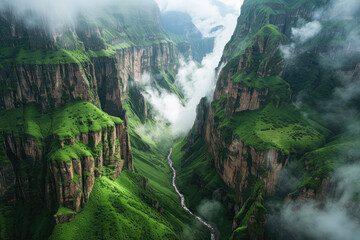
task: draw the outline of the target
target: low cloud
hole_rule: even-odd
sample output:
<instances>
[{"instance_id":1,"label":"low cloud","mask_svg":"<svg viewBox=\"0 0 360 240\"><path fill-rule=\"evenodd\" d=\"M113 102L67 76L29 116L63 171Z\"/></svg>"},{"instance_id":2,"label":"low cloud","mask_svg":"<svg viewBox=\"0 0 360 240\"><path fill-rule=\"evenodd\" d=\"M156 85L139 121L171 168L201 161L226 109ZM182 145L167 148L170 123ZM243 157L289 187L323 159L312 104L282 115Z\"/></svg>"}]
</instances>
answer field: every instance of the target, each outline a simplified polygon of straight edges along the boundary
<instances>
[{"instance_id":1,"label":"low cloud","mask_svg":"<svg viewBox=\"0 0 360 240\"><path fill-rule=\"evenodd\" d=\"M118 5L120 1L104 0L100 1L94 0L63 0L59 1L45 0L0 0L0 11L9 10L9 9L19 18L23 20L28 24L32 26L43 25L50 28L50 30L57 30L74 23L76 19L79 15L84 13L88 16L96 15L98 11L106 7L110 7Z\"/></svg>"},{"instance_id":2,"label":"low cloud","mask_svg":"<svg viewBox=\"0 0 360 240\"><path fill-rule=\"evenodd\" d=\"M218 6L214 2L218 1L228 6L229 11L224 15L233 15L234 11L238 13L242 4L243 0L195 0L156 0L162 12L163 11L178 11L188 13L191 17L193 21L196 26L205 37L209 37L214 36L211 31L215 26L223 25L224 18L220 12Z\"/></svg>"},{"instance_id":3,"label":"low cloud","mask_svg":"<svg viewBox=\"0 0 360 240\"><path fill-rule=\"evenodd\" d=\"M315 20L297 28L292 28L291 34L292 43L288 45L284 46L281 47L281 49L285 58L286 59L290 59L295 57L299 54L300 54L304 52L309 48L304 47L303 44L314 37L321 31L322 27L321 23L319 21Z\"/></svg>"},{"instance_id":4,"label":"low cloud","mask_svg":"<svg viewBox=\"0 0 360 240\"><path fill-rule=\"evenodd\" d=\"M269 216L268 221L268 225L278 238L276 239L315 239L336 240L340 239L349 240L357 239L360 234L360 219L359 210L353 200L360 192L359 186L360 178L360 165L356 164L352 164L338 169L333 175L330 186L335 186L332 192L329 193L324 202L307 201L306 203L300 202L293 202L284 205L277 211Z\"/></svg>"},{"instance_id":5,"label":"low cloud","mask_svg":"<svg viewBox=\"0 0 360 240\"><path fill-rule=\"evenodd\" d=\"M319 21L312 21L314 22L310 22L299 28L292 28L292 35L293 39L302 43L303 43L317 35L320 31L322 27Z\"/></svg>"},{"instance_id":6,"label":"low cloud","mask_svg":"<svg viewBox=\"0 0 360 240\"><path fill-rule=\"evenodd\" d=\"M175 134L186 134L192 127L196 117L196 108L202 98L206 96L211 99L215 88L217 76L215 70L219 63L222 55L223 50L226 44L230 39L236 25L236 20L237 16L233 15L227 15L219 20L218 25L223 25L224 27L212 34L215 36L215 45L212 53L207 54L202 61L200 66L191 60L180 59L180 67L177 74L175 84L179 86L184 92L185 98L185 104L182 103L175 94L169 92L164 89L156 89L150 84L146 85L143 93L147 101L150 102L157 114L172 124L172 132ZM146 73L143 78L148 79L148 75Z\"/></svg>"},{"instance_id":7,"label":"low cloud","mask_svg":"<svg viewBox=\"0 0 360 240\"><path fill-rule=\"evenodd\" d=\"M277 202L268 206L271 210L268 219L268 231L275 235L277 239L296 239L300 240L315 239L335 240L339 239L350 240L360 238L360 209L359 205L360 189L360 167L359 163L360 153L358 147L360 128L358 100L360 95L359 75L354 77L354 66L356 62L353 57L360 54L360 29L351 27L347 21L359 17L360 1L356 0L332 0L328 6L317 11L314 16L313 21L293 30L292 35L293 42L287 46L283 47L283 51L288 60L310 49L306 43L316 36L330 23L341 21L345 23L341 33L335 33L335 41L329 37L326 42L318 43L325 45L331 41L331 47L327 50L323 48L319 59L322 66L332 72L338 81L332 95L329 95L327 100L318 103L322 112L319 116L328 123L331 123L342 130L345 134L336 138L338 145L341 149L337 156L333 156L337 163L331 166L344 165L332 172L330 183L327 188L327 195L320 201L292 202L285 204ZM298 97L300 108L302 104L301 99L308 97L305 92L301 92ZM291 179L301 179L290 171L286 171ZM340 144L341 139L351 138L352 142L348 141ZM293 187L300 184L295 181Z\"/></svg>"},{"instance_id":8,"label":"low cloud","mask_svg":"<svg viewBox=\"0 0 360 240\"><path fill-rule=\"evenodd\" d=\"M278 233L277 239L306 239L341 240L352 240L357 239L360 234L360 225L359 221L348 214L345 208L336 203L328 203L320 209L317 203L313 202L308 202L305 204L300 204L292 203L284 206L281 210L278 216L273 216L269 217L269 221L272 222L274 217L276 217L276 221L277 227L273 226L273 227L279 229L280 225L285 229L282 233Z\"/></svg>"},{"instance_id":9,"label":"low cloud","mask_svg":"<svg viewBox=\"0 0 360 240\"><path fill-rule=\"evenodd\" d=\"M220 220L219 217L223 216L225 210L223 206L219 201L211 200L202 200L197 208L198 213L207 220L211 222L215 222L219 223Z\"/></svg>"}]
</instances>

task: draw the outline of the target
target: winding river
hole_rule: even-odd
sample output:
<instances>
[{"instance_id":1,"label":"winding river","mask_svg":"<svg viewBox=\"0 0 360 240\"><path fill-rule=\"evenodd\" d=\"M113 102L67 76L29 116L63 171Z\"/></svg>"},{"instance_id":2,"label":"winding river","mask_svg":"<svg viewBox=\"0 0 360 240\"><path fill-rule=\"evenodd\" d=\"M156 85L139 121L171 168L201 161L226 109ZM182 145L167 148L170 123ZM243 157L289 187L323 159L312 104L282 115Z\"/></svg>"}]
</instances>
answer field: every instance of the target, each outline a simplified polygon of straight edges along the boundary
<instances>
[{"instance_id":1,"label":"winding river","mask_svg":"<svg viewBox=\"0 0 360 240\"><path fill-rule=\"evenodd\" d=\"M173 163L170 157L173 149L171 147L170 150L168 157L168 162L173 172L172 184L176 192L180 198L182 208L188 212L190 214L195 217L195 218L209 229L211 233L211 240L215 240L215 230L212 226L199 216L196 215L190 211L187 207L185 203L185 199L184 195L180 193L177 187L176 182L176 171L174 167L173 168Z\"/></svg>"}]
</instances>

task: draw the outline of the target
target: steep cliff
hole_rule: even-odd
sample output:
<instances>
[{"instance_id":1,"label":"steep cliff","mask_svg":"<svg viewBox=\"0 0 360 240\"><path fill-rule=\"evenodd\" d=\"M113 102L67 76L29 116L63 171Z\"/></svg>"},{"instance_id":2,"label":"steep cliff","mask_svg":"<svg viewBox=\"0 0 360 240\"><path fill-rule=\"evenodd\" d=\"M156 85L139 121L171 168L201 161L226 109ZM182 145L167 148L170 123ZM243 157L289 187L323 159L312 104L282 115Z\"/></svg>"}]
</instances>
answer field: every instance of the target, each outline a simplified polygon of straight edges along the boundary
<instances>
[{"instance_id":1,"label":"steep cliff","mask_svg":"<svg viewBox=\"0 0 360 240\"><path fill-rule=\"evenodd\" d=\"M338 136L335 141L331 137L335 136L330 130L338 132L341 127L332 125L331 121L325 123L321 115L330 110L322 108L324 103L319 101L330 97L336 87L340 87L339 80L343 76L352 76L350 82L355 82L358 57L353 57L346 67L333 67L326 69L322 58L330 53L332 59L341 58L342 45L335 41L340 39L339 31L346 35L347 30L341 30L342 22L323 22L323 28L316 37L297 48L299 54L294 61L284 58L282 50L283 46L294 40L292 28L311 20L315 11L330 1L300 1L245 1L239 18L237 27L230 41L225 47L222 62L227 64L220 71L211 105L204 99L200 102L194 126L186 144L181 149L189 154L195 150L191 147L196 145L200 139L204 140L208 151L209 165L214 166L217 173L228 186L235 191L241 210L235 214L232 239L263 239L267 213L266 204L263 197L301 201L312 199L323 200L328 190L331 174L336 167L350 160L349 155L353 155L350 144L352 137ZM297 181L285 184L289 171ZM352 51L349 56L357 55L356 45L348 44ZM296 106L291 102L304 95L302 102ZM293 164L299 164L299 170L291 170ZM183 158L184 165L190 158L185 154ZM319 44L320 40L328 39L327 43ZM234 205L234 211L240 210Z\"/></svg>"}]
</instances>

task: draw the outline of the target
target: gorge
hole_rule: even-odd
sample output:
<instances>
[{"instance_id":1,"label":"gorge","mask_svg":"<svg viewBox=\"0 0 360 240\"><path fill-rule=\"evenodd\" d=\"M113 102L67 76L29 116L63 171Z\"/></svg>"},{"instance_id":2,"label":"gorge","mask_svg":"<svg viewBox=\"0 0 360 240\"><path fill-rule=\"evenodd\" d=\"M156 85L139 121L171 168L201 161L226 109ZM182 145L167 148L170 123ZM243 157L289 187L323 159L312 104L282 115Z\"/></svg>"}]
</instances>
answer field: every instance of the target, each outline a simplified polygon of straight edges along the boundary
<instances>
[{"instance_id":1,"label":"gorge","mask_svg":"<svg viewBox=\"0 0 360 240\"><path fill-rule=\"evenodd\" d=\"M0 0L0 239L267 239L357 239L360 214L359 120L360 42L360 2L352 0L183 0L49 1Z\"/></svg>"}]
</instances>

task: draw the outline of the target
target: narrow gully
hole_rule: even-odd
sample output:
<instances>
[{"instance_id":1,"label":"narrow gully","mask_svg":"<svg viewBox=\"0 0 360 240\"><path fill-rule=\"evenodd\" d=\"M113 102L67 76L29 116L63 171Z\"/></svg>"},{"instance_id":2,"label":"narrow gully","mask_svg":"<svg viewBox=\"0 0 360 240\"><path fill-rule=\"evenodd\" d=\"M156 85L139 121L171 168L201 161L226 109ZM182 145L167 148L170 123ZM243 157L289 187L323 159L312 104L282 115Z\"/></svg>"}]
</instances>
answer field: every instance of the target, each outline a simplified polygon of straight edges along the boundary
<instances>
[{"instance_id":1,"label":"narrow gully","mask_svg":"<svg viewBox=\"0 0 360 240\"><path fill-rule=\"evenodd\" d=\"M176 171L174 167L173 168L173 163L170 157L172 152L173 148L170 148L170 151L168 157L168 162L173 172L172 184L178 196L180 197L181 203L182 208L204 225L210 230L211 236L211 240L215 240L215 229L208 223L202 218L200 216L196 215L190 211L187 207L185 203L185 199L184 195L180 193L176 184Z\"/></svg>"}]
</instances>

